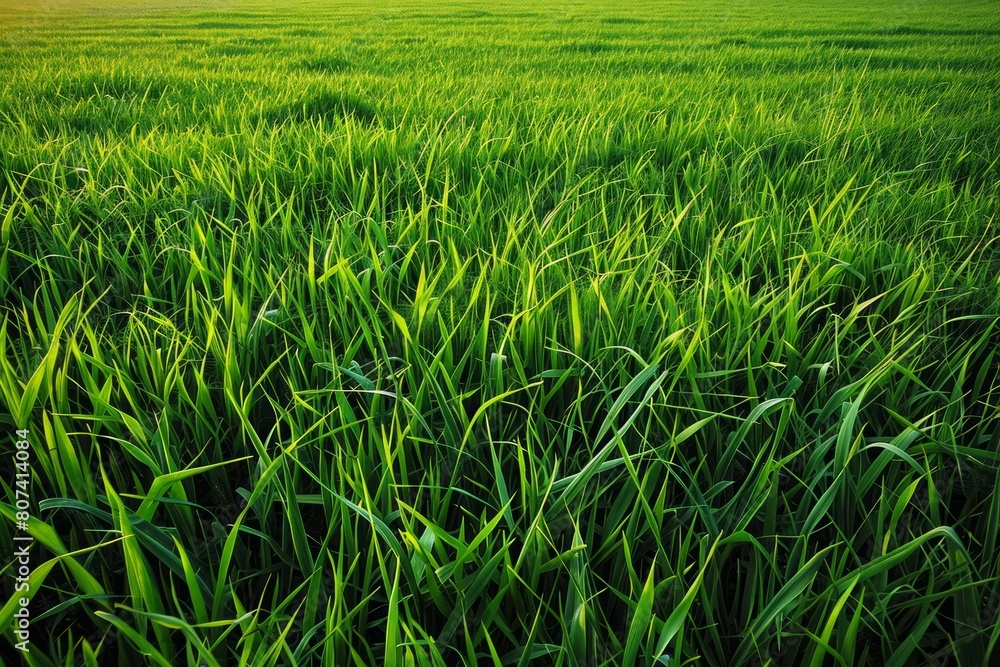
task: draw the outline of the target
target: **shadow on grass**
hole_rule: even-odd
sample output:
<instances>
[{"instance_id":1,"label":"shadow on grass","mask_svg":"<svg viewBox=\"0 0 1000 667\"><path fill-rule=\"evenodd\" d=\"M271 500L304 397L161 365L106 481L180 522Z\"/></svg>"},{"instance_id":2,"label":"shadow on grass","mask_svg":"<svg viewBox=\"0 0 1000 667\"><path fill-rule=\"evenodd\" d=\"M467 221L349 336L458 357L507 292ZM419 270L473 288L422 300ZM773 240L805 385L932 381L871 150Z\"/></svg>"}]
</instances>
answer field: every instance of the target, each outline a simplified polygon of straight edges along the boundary
<instances>
[{"instance_id":1,"label":"shadow on grass","mask_svg":"<svg viewBox=\"0 0 1000 667\"><path fill-rule=\"evenodd\" d=\"M287 32L287 35L294 37L317 37L326 34L322 30L311 28L296 28Z\"/></svg>"},{"instance_id":2,"label":"shadow on grass","mask_svg":"<svg viewBox=\"0 0 1000 667\"><path fill-rule=\"evenodd\" d=\"M274 109L264 115L264 119L273 126L288 123L302 123L314 121L327 121L350 117L362 123L373 124L377 119L376 109L351 95L324 91L304 98L298 102Z\"/></svg>"},{"instance_id":3,"label":"shadow on grass","mask_svg":"<svg viewBox=\"0 0 1000 667\"><path fill-rule=\"evenodd\" d=\"M567 53L578 53L592 55L611 52L622 51L623 47L620 45L603 42L582 42L567 44L557 47L559 51Z\"/></svg>"},{"instance_id":4,"label":"shadow on grass","mask_svg":"<svg viewBox=\"0 0 1000 667\"><path fill-rule=\"evenodd\" d=\"M323 74L335 74L350 69L351 63L345 59L331 56L332 57L323 57L311 60L304 61L300 63L300 67L307 71Z\"/></svg>"},{"instance_id":5,"label":"shadow on grass","mask_svg":"<svg viewBox=\"0 0 1000 667\"><path fill-rule=\"evenodd\" d=\"M227 29L240 29L249 27L247 22L229 21L202 21L192 25L191 28L208 30Z\"/></svg>"},{"instance_id":6,"label":"shadow on grass","mask_svg":"<svg viewBox=\"0 0 1000 667\"><path fill-rule=\"evenodd\" d=\"M848 39L874 37L909 36L936 37L995 37L1000 36L1000 30L992 29L971 29L929 28L906 26L899 26L878 30L863 30L859 31L833 30L823 28L799 30L785 29L769 30L761 32L757 36L763 38L782 38L799 39L811 37L847 38Z\"/></svg>"},{"instance_id":7,"label":"shadow on grass","mask_svg":"<svg viewBox=\"0 0 1000 667\"><path fill-rule=\"evenodd\" d=\"M642 25L647 23L647 21L642 19L623 17L608 17L608 18L599 19L601 23L613 25Z\"/></svg>"}]
</instances>

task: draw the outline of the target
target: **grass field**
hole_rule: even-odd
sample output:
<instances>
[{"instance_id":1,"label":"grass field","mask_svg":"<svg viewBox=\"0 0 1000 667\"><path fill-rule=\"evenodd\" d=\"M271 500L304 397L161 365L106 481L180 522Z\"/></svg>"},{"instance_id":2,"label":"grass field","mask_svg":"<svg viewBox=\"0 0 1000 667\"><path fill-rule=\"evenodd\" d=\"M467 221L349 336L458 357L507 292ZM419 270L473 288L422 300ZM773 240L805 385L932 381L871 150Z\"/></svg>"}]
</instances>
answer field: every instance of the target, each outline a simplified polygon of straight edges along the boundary
<instances>
[{"instance_id":1,"label":"grass field","mask_svg":"<svg viewBox=\"0 0 1000 667\"><path fill-rule=\"evenodd\" d=\"M343 3L189 2L166 10L147 0L0 3L0 410L3 498L0 639L8 665L435 665L966 666L1000 665L1000 8L995 2L680 0L636 5L606 2ZM31 536L29 593L15 591L18 537ZM17 652L16 614L30 595L30 653Z\"/></svg>"}]
</instances>

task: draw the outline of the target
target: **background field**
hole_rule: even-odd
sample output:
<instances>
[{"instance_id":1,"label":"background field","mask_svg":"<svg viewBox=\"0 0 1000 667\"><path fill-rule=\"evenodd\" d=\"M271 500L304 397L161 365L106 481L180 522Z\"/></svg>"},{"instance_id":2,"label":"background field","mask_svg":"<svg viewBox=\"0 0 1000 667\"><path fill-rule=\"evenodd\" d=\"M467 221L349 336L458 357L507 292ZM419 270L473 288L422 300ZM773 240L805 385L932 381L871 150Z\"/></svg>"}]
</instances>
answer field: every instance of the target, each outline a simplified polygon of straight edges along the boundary
<instances>
[{"instance_id":1,"label":"background field","mask_svg":"<svg viewBox=\"0 0 1000 667\"><path fill-rule=\"evenodd\" d=\"M970 665L1000 661L1000 493L1000 231L1000 6L995 2L834 2L516 3L186 3L167 10L148 2L0 3L0 420L5 430L1 544L13 544L15 426L32 431L32 665L165 665ZM0 603L4 651L13 665L14 567L6 567Z\"/></svg>"}]
</instances>

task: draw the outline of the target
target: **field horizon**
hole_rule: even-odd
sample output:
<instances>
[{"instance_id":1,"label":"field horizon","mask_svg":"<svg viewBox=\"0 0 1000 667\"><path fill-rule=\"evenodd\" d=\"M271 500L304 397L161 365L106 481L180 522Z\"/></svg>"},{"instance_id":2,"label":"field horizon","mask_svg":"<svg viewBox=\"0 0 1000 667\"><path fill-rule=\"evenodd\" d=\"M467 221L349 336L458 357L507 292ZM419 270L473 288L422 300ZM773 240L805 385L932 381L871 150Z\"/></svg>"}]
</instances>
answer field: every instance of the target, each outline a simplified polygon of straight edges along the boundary
<instances>
[{"instance_id":1,"label":"field horizon","mask_svg":"<svg viewBox=\"0 0 1000 667\"><path fill-rule=\"evenodd\" d=\"M391 2L202 2L0 0L0 422L3 438L0 543L11 546L0 589L0 650L6 663L38 666L539 665L979 667L1000 664L1000 227L1000 13L995 2L692 2Z\"/></svg>"}]
</instances>

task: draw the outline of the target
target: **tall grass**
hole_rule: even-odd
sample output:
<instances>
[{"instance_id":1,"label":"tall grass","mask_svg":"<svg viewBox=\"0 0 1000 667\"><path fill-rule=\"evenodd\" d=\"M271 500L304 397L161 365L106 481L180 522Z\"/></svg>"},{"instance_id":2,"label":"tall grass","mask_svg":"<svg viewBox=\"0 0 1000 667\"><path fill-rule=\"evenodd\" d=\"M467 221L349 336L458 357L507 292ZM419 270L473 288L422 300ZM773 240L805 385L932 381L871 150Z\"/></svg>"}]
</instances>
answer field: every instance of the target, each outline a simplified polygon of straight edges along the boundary
<instances>
[{"instance_id":1,"label":"tall grass","mask_svg":"<svg viewBox=\"0 0 1000 667\"><path fill-rule=\"evenodd\" d=\"M1000 262L998 252L1000 26L987 3L848 3L806 5L683 3L622 9L599 4L324 5L158 8L107 1L43 11L3 6L0 48L0 282L0 421L8 431L30 426L33 438L33 646L25 664L292 665L985 665L998 658L1000 475ZM0 534L8 545L14 533L13 475L5 475ZM6 646L12 647L11 605L0 607ZM13 567L6 568L3 600L13 599Z\"/></svg>"}]
</instances>

